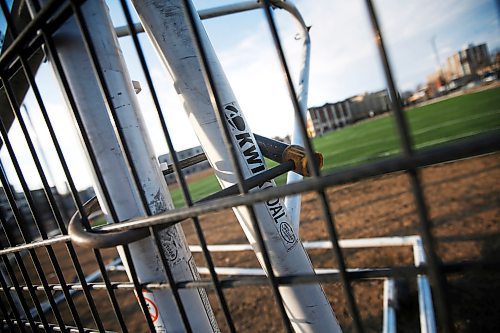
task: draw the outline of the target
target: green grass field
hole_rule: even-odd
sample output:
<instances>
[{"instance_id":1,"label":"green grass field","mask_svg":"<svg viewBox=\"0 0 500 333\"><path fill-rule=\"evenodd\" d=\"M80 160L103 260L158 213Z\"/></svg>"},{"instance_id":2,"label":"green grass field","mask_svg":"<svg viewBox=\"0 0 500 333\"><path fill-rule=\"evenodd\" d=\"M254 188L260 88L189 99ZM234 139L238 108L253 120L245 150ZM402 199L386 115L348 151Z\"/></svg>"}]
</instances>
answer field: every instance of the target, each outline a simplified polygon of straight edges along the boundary
<instances>
[{"instance_id":1,"label":"green grass field","mask_svg":"<svg viewBox=\"0 0 500 333\"><path fill-rule=\"evenodd\" d=\"M452 98L425 106L410 109L406 111L415 148L419 149L470 136L483 132L500 129L500 88L496 88ZM368 120L327 134L313 140L315 149L323 154L325 163L323 173L331 172L337 168L355 165L397 154L400 146L394 122L393 116L387 115ZM192 197L197 200L220 189L216 177L212 175L189 184ZM174 203L177 207L182 206L181 192L177 189L172 192ZM284 183L286 177L282 176L277 179L277 183ZM273 161L268 161L268 166L276 165Z\"/></svg>"}]
</instances>

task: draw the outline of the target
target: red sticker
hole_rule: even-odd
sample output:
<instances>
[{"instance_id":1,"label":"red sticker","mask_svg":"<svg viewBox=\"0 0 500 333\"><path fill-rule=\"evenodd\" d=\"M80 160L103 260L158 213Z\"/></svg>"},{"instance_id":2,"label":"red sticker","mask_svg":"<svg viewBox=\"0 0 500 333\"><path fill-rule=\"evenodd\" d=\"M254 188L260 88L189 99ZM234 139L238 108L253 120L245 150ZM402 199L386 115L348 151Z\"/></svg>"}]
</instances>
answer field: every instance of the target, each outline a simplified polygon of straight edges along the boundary
<instances>
[{"instance_id":1,"label":"red sticker","mask_svg":"<svg viewBox=\"0 0 500 333\"><path fill-rule=\"evenodd\" d=\"M153 300L143 295L144 298L153 323L157 321L159 316L159 313L157 305L155 304ZM137 296L135 297L139 300Z\"/></svg>"},{"instance_id":2,"label":"red sticker","mask_svg":"<svg viewBox=\"0 0 500 333\"><path fill-rule=\"evenodd\" d=\"M159 313L158 308L156 305L150 298L144 297L145 300L152 319L153 323L158 319Z\"/></svg>"}]
</instances>

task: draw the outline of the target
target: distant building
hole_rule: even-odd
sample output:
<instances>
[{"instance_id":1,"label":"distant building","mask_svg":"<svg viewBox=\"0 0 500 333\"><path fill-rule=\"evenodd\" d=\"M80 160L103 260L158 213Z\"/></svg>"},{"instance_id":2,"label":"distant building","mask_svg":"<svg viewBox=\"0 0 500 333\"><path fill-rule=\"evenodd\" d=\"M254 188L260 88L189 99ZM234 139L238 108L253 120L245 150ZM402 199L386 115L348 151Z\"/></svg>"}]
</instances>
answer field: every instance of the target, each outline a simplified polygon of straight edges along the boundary
<instances>
[{"instance_id":1,"label":"distant building","mask_svg":"<svg viewBox=\"0 0 500 333\"><path fill-rule=\"evenodd\" d=\"M487 46L484 42L483 44L477 45L470 44L467 48L462 49L451 56L447 58L447 81L450 81L459 78L477 75L481 73L482 70L490 65L490 58Z\"/></svg>"},{"instance_id":2,"label":"distant building","mask_svg":"<svg viewBox=\"0 0 500 333\"><path fill-rule=\"evenodd\" d=\"M310 121L308 124L308 133L312 136L322 136L324 133L335 130L356 122L388 111L390 107L390 101L386 89L381 91L354 96L343 101L332 103L327 103L319 107L312 107L309 109Z\"/></svg>"},{"instance_id":3,"label":"distant building","mask_svg":"<svg viewBox=\"0 0 500 333\"><path fill-rule=\"evenodd\" d=\"M491 58L488 50L487 43L477 45L469 44L468 46L448 57L444 70L441 68L435 72L427 76L427 85L426 98L433 98L439 96L448 91L452 91L463 87L474 81L477 82L485 76L498 71L498 66L495 65L495 60Z\"/></svg>"},{"instance_id":4,"label":"distant building","mask_svg":"<svg viewBox=\"0 0 500 333\"><path fill-rule=\"evenodd\" d=\"M390 101L387 90L381 90L381 91L354 96L349 99L351 103L352 121L354 122L368 118L379 114L384 113L390 110Z\"/></svg>"},{"instance_id":5,"label":"distant building","mask_svg":"<svg viewBox=\"0 0 500 333\"><path fill-rule=\"evenodd\" d=\"M199 154L203 153L201 146L197 146L177 152L177 156L180 161ZM204 170L210 168L209 162L205 160L205 161L195 164L195 165L184 168L183 171L184 176ZM158 157L162 170L165 170L169 164L173 164L171 159L170 154L165 154ZM171 173L171 174L164 176L168 184L174 183L176 180L175 173Z\"/></svg>"},{"instance_id":6,"label":"distant building","mask_svg":"<svg viewBox=\"0 0 500 333\"><path fill-rule=\"evenodd\" d=\"M446 81L443 75L441 70L439 70L427 76L427 84L426 97L434 97L438 96L446 91Z\"/></svg>"},{"instance_id":7,"label":"distant building","mask_svg":"<svg viewBox=\"0 0 500 333\"><path fill-rule=\"evenodd\" d=\"M318 107L313 107L309 109L309 112L314 130L315 135L319 135L320 136L327 132L343 127L352 122L352 116L350 108L350 102L347 100L342 102L332 103L327 103L322 106Z\"/></svg>"}]
</instances>

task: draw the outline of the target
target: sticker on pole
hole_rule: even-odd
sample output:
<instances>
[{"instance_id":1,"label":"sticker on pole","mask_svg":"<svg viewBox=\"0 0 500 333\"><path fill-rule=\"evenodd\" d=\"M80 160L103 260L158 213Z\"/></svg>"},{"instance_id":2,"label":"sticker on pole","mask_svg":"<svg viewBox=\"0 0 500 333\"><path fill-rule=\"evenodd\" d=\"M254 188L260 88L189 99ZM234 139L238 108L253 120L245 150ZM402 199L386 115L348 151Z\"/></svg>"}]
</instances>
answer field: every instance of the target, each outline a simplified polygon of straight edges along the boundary
<instances>
[{"instance_id":1,"label":"sticker on pole","mask_svg":"<svg viewBox=\"0 0 500 333\"><path fill-rule=\"evenodd\" d=\"M296 239L295 235L292 228L291 227L287 222L281 222L280 225L280 233L283 239L287 242L291 244L295 243Z\"/></svg>"},{"instance_id":2,"label":"sticker on pole","mask_svg":"<svg viewBox=\"0 0 500 333\"><path fill-rule=\"evenodd\" d=\"M145 300L148 310L149 313L151 317L152 322L154 323L158 320L159 316L159 311L154 299L153 293L145 289L143 289L143 296Z\"/></svg>"},{"instance_id":3,"label":"sticker on pole","mask_svg":"<svg viewBox=\"0 0 500 333\"><path fill-rule=\"evenodd\" d=\"M263 157L258 148L257 144L246 123L236 102L224 105L224 109L225 117L234 139L235 145L242 155L252 175L257 174L265 170L265 166ZM285 248L289 251L298 243L298 238L295 234L293 229L290 224L286 209L281 199L277 198L266 201L265 206L268 213L273 221L277 232ZM268 181L258 187L262 190L275 186L274 182Z\"/></svg>"}]
</instances>

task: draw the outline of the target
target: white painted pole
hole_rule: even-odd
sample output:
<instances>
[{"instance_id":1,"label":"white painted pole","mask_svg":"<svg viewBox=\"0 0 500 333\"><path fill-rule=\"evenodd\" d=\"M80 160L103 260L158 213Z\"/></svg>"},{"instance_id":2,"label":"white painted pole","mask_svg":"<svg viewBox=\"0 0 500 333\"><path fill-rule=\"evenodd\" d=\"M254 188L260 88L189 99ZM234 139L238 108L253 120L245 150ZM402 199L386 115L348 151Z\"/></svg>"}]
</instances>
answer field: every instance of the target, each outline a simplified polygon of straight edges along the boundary
<instances>
[{"instance_id":1,"label":"white painted pole","mask_svg":"<svg viewBox=\"0 0 500 333\"><path fill-rule=\"evenodd\" d=\"M200 10L198 12L200 19L207 19L248 11L257 9L261 6L258 1L245 1L241 2ZM130 35L129 27L126 25L124 26L116 27L115 30L118 37L122 37ZM136 33L141 33L145 31L141 23L136 23L134 26Z\"/></svg>"},{"instance_id":2,"label":"white painted pole","mask_svg":"<svg viewBox=\"0 0 500 333\"><path fill-rule=\"evenodd\" d=\"M304 122L306 121L308 107L307 106L309 82L310 58L311 43L308 29L298 9L292 3L281 1L275 1L274 3L280 8L284 9L291 13L294 18L296 23L300 29L299 35L302 42L302 60L303 66L299 75L297 94L301 116ZM285 205L290 215L291 224L298 235L299 233L300 216L301 204L301 194L290 195L285 198ZM291 144L304 146L304 139L301 134L300 125L300 119L294 117L293 130L291 137ZM303 177L295 172L289 172L287 178L287 184L301 181Z\"/></svg>"},{"instance_id":3,"label":"white painted pole","mask_svg":"<svg viewBox=\"0 0 500 333\"><path fill-rule=\"evenodd\" d=\"M418 236L397 236L395 237L380 237L370 238L348 239L339 240L339 246L344 249L348 248L373 247L390 247L409 246L413 246L416 239L418 239ZM245 251L252 250L252 246L249 244L215 244L213 245L208 245L208 250L212 252L224 252ZM305 249L332 249L332 242L328 240L320 240L316 241L303 242L302 244ZM201 246L197 245L190 245L190 250L193 252L202 252Z\"/></svg>"},{"instance_id":4,"label":"white painted pole","mask_svg":"<svg viewBox=\"0 0 500 333\"><path fill-rule=\"evenodd\" d=\"M383 303L383 324L382 333L396 333L397 331L396 310L395 305L397 301L397 292L394 279L389 278L384 280Z\"/></svg>"},{"instance_id":5,"label":"white painted pole","mask_svg":"<svg viewBox=\"0 0 500 333\"><path fill-rule=\"evenodd\" d=\"M188 7L183 0L156 0L150 1L132 0L133 4L148 35L157 49L174 80L175 86L182 100L196 134L221 185L225 188L235 184L237 180L227 149L224 145L223 135L218 123L207 89L189 24L186 18L189 10L194 10L191 3ZM273 267L274 274L278 276L300 274L315 274L310 261L302 245L290 223L290 218L281 199L273 199L266 202L253 205L260 225ZM207 59L216 84L215 88L222 103L242 170L244 177L249 177L265 170L264 159L237 102L212 46L199 19L195 23L205 50ZM279 288L291 322L297 332L340 332L340 328L320 284L284 286ZM255 235L249 212L245 207L237 207L234 211L249 241L253 246L261 265L264 259L256 246ZM276 186L272 180L262 185L262 189Z\"/></svg>"},{"instance_id":6,"label":"white painted pole","mask_svg":"<svg viewBox=\"0 0 500 333\"><path fill-rule=\"evenodd\" d=\"M119 122L118 126L123 132L132 160L129 165L124 155L123 148L115 133L115 129L106 108L94 70L75 19L71 17L53 36L57 51L77 105L79 114L89 138L96 160L110 196L111 201L120 221L147 215L141 200L141 190L146 200L149 211L154 215L173 208L171 197L162 176L147 133L129 75L125 65L106 5L103 0L88 0L81 7L113 103ZM186 281L197 280L199 276L180 225L158 232L163 251L176 281ZM165 290L144 291L155 327L158 332L183 332L184 328L179 312L170 291ZM183 289L179 292L186 311L193 332L219 332L204 289ZM131 254L140 283L155 281L165 281L166 277L158 253L150 237L129 245ZM94 173L94 183L101 207L110 222L110 208L103 198L103 191ZM135 184L130 170L131 166L136 168L140 184ZM125 266L129 268L122 249L120 246L119 251Z\"/></svg>"},{"instance_id":7,"label":"white painted pole","mask_svg":"<svg viewBox=\"0 0 500 333\"><path fill-rule=\"evenodd\" d=\"M311 44L308 29L300 13L294 4L280 0L275 0L271 1L276 7L288 11L293 17L300 30L299 37L302 41L302 62L303 66L300 71L297 91L300 111L304 121L306 121L308 107L307 106L309 82L310 60L310 54ZM256 9L260 7L259 1L247 1L198 11L201 20ZM298 236L299 232L301 202L301 194L290 195L285 198L285 205L289 214L292 227L293 227ZM294 118L291 140L291 144L302 146L304 145L304 141L301 135L299 119ZM294 172L289 172L287 178L287 184L303 180L303 176ZM127 26L117 27L116 31L119 37L128 35L130 33ZM141 23L136 24L137 32L143 32L144 29ZM339 127L334 109L333 111L336 127Z\"/></svg>"},{"instance_id":8,"label":"white painted pole","mask_svg":"<svg viewBox=\"0 0 500 333\"><path fill-rule=\"evenodd\" d=\"M289 12L293 17L300 30L299 39L303 41L302 46L302 67L299 76L297 91L300 111L304 121L306 120L308 110L307 106L309 82L310 60L310 53L311 47L309 29L305 23L300 13L294 4L280 0L272 0L273 5ZM256 9L260 7L259 1L247 1L198 11L201 20ZM301 194L290 195L285 198L285 205L288 211L292 226L298 235L299 233L301 203ZM300 126L300 120L294 117L292 134L291 139L291 144L302 146L304 145L304 141L301 135ZM287 184L303 180L303 176L294 172L289 172L287 178ZM126 25L115 29L119 37L125 36L131 33ZM135 24L136 32L144 32L144 28L141 23ZM336 127L339 127L336 116L335 109L333 109L334 120ZM328 119L329 115L324 115Z\"/></svg>"},{"instance_id":9,"label":"white painted pole","mask_svg":"<svg viewBox=\"0 0 500 333\"><path fill-rule=\"evenodd\" d=\"M419 274L417 277L418 299L419 303L420 325L422 333L436 333L437 331L433 305L431 287L427 276ZM421 238L419 237L415 239L413 249L415 266L418 267L426 264L425 252L423 247Z\"/></svg>"}]
</instances>

